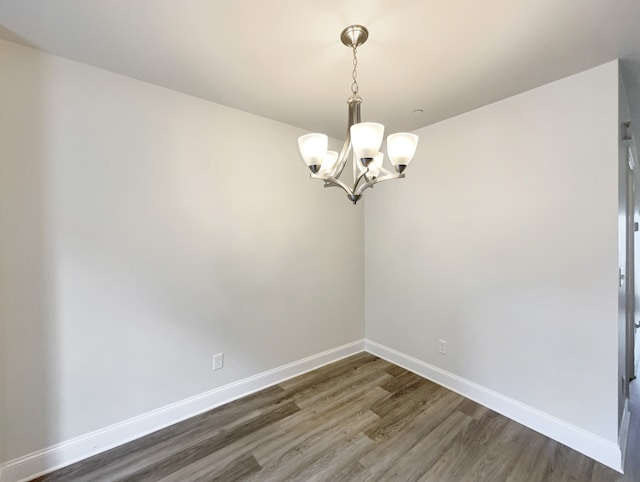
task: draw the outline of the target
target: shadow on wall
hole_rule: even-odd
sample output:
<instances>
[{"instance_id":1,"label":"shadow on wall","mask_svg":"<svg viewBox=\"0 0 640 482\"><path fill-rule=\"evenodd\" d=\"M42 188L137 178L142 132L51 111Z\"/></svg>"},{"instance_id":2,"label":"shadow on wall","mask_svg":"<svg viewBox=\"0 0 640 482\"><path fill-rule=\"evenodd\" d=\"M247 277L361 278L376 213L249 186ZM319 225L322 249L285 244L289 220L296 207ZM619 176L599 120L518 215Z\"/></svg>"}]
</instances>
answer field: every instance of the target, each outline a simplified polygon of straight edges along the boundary
<instances>
[{"instance_id":1,"label":"shadow on wall","mask_svg":"<svg viewBox=\"0 0 640 482\"><path fill-rule=\"evenodd\" d=\"M2 398L1 415L2 449L0 461L6 461L49 445L56 438L49 421L57 419L51 412L57 411L58 389L55 383L57 366L52 346L56 343L55 322L55 286L53 282L50 225L47 217L49 194L46 178L47 168L47 122L45 81L47 74L47 67L41 57L32 56L27 63L5 44L0 43L0 64L2 68L0 79L0 143L2 151L0 158L0 229L2 236L0 247L0 317L3 321L2 346L2 375L0 379Z\"/></svg>"},{"instance_id":2,"label":"shadow on wall","mask_svg":"<svg viewBox=\"0 0 640 482\"><path fill-rule=\"evenodd\" d=\"M8 29L0 23L0 38L16 43L34 48L36 48L36 46L14 32Z\"/></svg>"}]
</instances>

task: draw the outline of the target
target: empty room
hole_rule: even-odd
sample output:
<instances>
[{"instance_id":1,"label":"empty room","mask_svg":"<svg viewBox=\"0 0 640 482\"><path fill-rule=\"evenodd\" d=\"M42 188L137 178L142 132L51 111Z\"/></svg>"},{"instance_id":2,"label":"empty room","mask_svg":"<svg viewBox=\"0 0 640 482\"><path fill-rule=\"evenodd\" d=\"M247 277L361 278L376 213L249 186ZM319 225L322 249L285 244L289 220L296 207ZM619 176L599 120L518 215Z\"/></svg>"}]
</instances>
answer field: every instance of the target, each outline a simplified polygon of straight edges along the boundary
<instances>
[{"instance_id":1,"label":"empty room","mask_svg":"<svg viewBox=\"0 0 640 482\"><path fill-rule=\"evenodd\" d=\"M640 3L636 0L403 1L219 0L0 0L0 482L53 481L640 481L640 390L637 379L640 315L640 238Z\"/></svg>"}]
</instances>

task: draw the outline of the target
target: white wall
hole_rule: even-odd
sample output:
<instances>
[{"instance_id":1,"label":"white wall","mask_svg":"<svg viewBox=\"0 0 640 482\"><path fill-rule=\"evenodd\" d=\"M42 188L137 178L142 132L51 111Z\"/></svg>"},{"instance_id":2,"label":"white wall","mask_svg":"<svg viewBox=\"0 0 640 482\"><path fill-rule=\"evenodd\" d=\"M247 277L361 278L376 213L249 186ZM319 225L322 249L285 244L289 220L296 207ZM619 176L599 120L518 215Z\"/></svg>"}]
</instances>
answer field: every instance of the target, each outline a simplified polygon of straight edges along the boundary
<instances>
[{"instance_id":1,"label":"white wall","mask_svg":"<svg viewBox=\"0 0 640 482\"><path fill-rule=\"evenodd\" d=\"M422 129L418 151L403 184L383 185L367 198L365 214L365 313L367 338L476 383L617 444L618 364L617 314L617 262L618 144L617 140L618 64L613 62ZM438 338L448 341L448 355L438 355Z\"/></svg>"},{"instance_id":2,"label":"white wall","mask_svg":"<svg viewBox=\"0 0 640 482\"><path fill-rule=\"evenodd\" d=\"M205 391L363 337L363 208L354 208L338 190L327 191L310 179L297 151L296 139L303 130L15 45L0 40L0 169L2 318L6 321L2 350L7 369L1 390L5 405L1 426L6 444L2 459L11 459ZM214 373L211 369L212 353L225 353L225 369Z\"/></svg>"}]
</instances>

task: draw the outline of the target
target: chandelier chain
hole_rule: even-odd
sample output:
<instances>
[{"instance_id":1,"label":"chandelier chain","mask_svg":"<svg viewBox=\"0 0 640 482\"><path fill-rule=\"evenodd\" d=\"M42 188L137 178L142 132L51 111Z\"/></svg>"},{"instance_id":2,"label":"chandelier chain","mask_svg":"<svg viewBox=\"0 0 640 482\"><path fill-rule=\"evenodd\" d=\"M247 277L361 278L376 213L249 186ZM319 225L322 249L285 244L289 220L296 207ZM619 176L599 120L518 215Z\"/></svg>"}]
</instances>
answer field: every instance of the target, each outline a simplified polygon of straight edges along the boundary
<instances>
[{"instance_id":1,"label":"chandelier chain","mask_svg":"<svg viewBox=\"0 0 640 482\"><path fill-rule=\"evenodd\" d=\"M351 90L354 98L355 97L356 97L359 91L359 88L357 80L357 67L358 63L357 56L357 48L354 44L353 49L353 67L352 76L353 82L351 86Z\"/></svg>"}]
</instances>

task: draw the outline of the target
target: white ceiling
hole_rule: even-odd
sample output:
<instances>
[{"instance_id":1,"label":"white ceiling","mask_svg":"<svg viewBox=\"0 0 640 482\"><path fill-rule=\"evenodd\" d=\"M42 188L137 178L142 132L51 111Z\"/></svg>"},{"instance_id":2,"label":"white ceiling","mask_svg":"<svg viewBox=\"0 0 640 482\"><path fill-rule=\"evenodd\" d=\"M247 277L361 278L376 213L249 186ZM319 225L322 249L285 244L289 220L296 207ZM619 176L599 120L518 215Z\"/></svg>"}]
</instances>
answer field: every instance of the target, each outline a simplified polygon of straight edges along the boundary
<instances>
[{"instance_id":1,"label":"white ceiling","mask_svg":"<svg viewBox=\"0 0 640 482\"><path fill-rule=\"evenodd\" d=\"M385 123L388 131L411 130L478 107L617 58L628 60L623 64L633 82L640 81L640 0L182 0L0 0L0 37L92 65L311 130L342 138L346 125L346 104L351 82L351 52L338 41L341 29L356 22L369 27L369 41L359 49L359 79L364 119ZM629 88L634 115L640 120L640 85Z\"/></svg>"}]
</instances>

